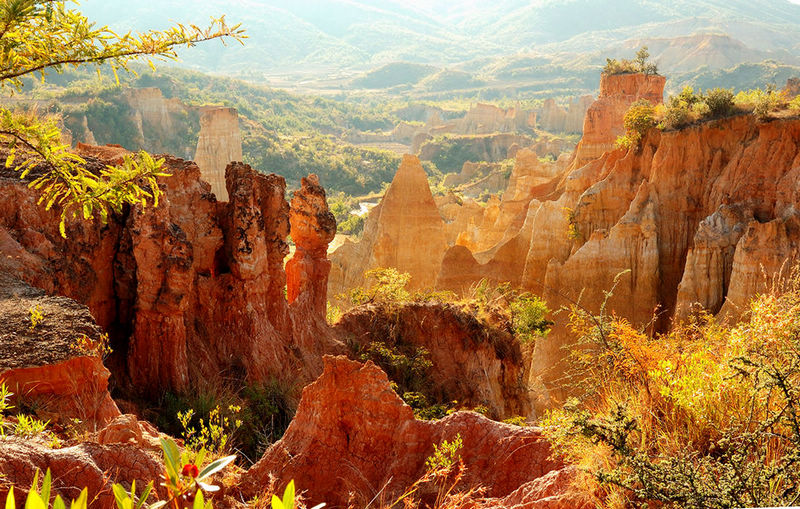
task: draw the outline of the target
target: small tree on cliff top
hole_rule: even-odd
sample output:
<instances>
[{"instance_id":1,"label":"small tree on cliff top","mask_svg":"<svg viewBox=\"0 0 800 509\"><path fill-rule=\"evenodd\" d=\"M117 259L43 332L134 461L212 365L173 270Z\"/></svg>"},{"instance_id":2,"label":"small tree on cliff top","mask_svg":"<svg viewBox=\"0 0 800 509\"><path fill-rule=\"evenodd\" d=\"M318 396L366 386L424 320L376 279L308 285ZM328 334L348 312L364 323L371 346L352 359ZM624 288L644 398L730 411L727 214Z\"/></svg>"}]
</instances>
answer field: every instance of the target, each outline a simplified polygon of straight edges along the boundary
<instances>
[{"instance_id":1,"label":"small tree on cliff top","mask_svg":"<svg viewBox=\"0 0 800 509\"><path fill-rule=\"evenodd\" d=\"M176 48L214 39L232 38L240 42L245 36L239 25L228 26L223 17L213 19L207 28L177 24L168 30L118 35L106 26L98 28L79 12L67 8L67 1L45 0L0 0L0 89L22 90L24 76L36 75L44 81L47 71L59 72L66 66L110 64L115 76L118 70L129 71L128 64L134 60L144 58L152 64L152 58L177 59ZM39 172L30 185L41 192L40 200L48 209L57 203L61 208L61 234L65 235L65 222L68 217L94 218L97 213L104 222L110 211L119 211L124 204L157 204L158 196L157 177L162 175L160 168L164 161L157 161L141 152L137 158L128 158L118 167L107 167L98 175L87 170L83 159L71 153L61 141L61 134L53 118L42 119L32 114L22 114L0 107L0 144L8 153L6 168L15 164L24 179L35 167Z\"/></svg>"},{"instance_id":2,"label":"small tree on cliff top","mask_svg":"<svg viewBox=\"0 0 800 509\"><path fill-rule=\"evenodd\" d=\"M642 73L646 75L654 75L658 74L657 65L649 61L650 54L647 46L643 46L637 51L635 59L631 60L625 59L606 59L606 64L603 69L601 74L611 75L633 73Z\"/></svg>"}]
</instances>

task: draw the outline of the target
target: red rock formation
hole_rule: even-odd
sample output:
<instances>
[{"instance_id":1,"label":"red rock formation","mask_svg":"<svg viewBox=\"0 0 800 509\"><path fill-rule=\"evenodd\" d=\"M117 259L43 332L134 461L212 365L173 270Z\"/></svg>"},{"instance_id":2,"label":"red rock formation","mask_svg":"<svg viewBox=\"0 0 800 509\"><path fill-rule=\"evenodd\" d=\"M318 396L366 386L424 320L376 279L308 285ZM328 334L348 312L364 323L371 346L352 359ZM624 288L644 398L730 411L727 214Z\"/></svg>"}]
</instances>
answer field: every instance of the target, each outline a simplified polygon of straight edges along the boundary
<instances>
[{"instance_id":1,"label":"red rock formation","mask_svg":"<svg viewBox=\"0 0 800 509\"><path fill-rule=\"evenodd\" d=\"M443 221L430 190L426 174L418 158L406 154L389 188L378 206L374 207L367 218L362 238L358 243L346 242L331 255L333 266L329 283L329 293L335 295L364 283L363 274L370 269L380 267L392 267L411 275L410 288L418 289L433 286L442 257L447 246Z\"/></svg>"},{"instance_id":2,"label":"red rock formation","mask_svg":"<svg viewBox=\"0 0 800 509\"><path fill-rule=\"evenodd\" d=\"M103 445L92 443L83 443L77 446L54 449L44 445L15 438L8 438L0 441L0 470L3 474L3 482L0 486L0 499L6 500L9 485L13 485L17 507L24 507L27 490L32 484L34 476L39 470L39 478L49 467L52 475L52 496L60 495L67 501L76 499L85 486L88 491L89 507L93 509L112 509L116 506L111 487L116 481L129 489L132 481L137 482L137 492L150 481L154 481L155 489L161 496L165 496L164 488L160 487L158 481L163 470L162 464L154 454L145 451L134 445L125 444Z\"/></svg>"},{"instance_id":3,"label":"red rock formation","mask_svg":"<svg viewBox=\"0 0 800 509\"><path fill-rule=\"evenodd\" d=\"M242 160L242 141L239 126L238 112L234 108L212 107L202 107L200 111L200 131L194 158L201 171L202 176L211 186L211 190L219 201L228 201L228 192L226 188L226 168L230 162Z\"/></svg>"},{"instance_id":4,"label":"red rock formation","mask_svg":"<svg viewBox=\"0 0 800 509\"><path fill-rule=\"evenodd\" d=\"M87 308L68 298L46 296L42 291L31 287L0 270L0 314L3 318L3 329L0 333L0 379L14 395L41 403L40 418L55 421L66 421L71 418L78 418L89 426L101 426L121 414L108 393L109 372L104 366L100 357L76 347L83 337L98 343L101 338L101 331L92 318ZM40 312L43 317L41 323L33 324L31 309Z\"/></svg>"},{"instance_id":5,"label":"red rock formation","mask_svg":"<svg viewBox=\"0 0 800 509\"><path fill-rule=\"evenodd\" d=\"M440 304L410 303L395 309L378 306L361 306L344 315L335 326L335 332L341 341L362 348L373 342L382 342L388 346L423 347L429 352L432 365L429 375L431 386L427 393L441 403L455 401L467 408L485 406L494 417L503 419L519 415L528 416L531 410L524 384L525 366L523 366L520 345L508 332L482 323L473 316L453 306Z\"/></svg>"},{"instance_id":6,"label":"red rock formation","mask_svg":"<svg viewBox=\"0 0 800 509\"><path fill-rule=\"evenodd\" d=\"M285 298L286 278L282 262L289 249L285 241L289 231L289 207L284 197L285 183L282 177L261 175L240 162L227 167L228 204L217 202L195 164L166 156L166 168L172 176L163 180L160 207L134 208L122 217L113 217L106 226L84 221L69 222L66 241L58 234L58 214L36 204L36 195L9 169L0 174L0 268L17 271L23 279L52 293L64 294L86 304L101 324L112 332L118 362L111 365L127 365L126 371L116 370L121 385L143 392L187 389L191 382L224 373L259 381L273 375L296 372L300 378L312 379L321 370L321 352L339 352L340 347L327 333L323 313L318 313L320 298L308 297L317 306L291 311ZM297 301L305 300L304 294L326 286L324 280L300 286ZM89 160L90 169L102 166L97 160Z\"/></svg>"},{"instance_id":7,"label":"red rock formation","mask_svg":"<svg viewBox=\"0 0 800 509\"><path fill-rule=\"evenodd\" d=\"M294 193L291 205L290 218L292 237L297 247L293 257L286 265L287 281L287 292L289 304L294 304L302 295L307 302L297 302L297 306L304 306L312 315L325 316L327 301L327 282L331 264L327 257L328 244L332 241L336 233L336 222L334 216L328 209L325 192L315 174L301 180L301 189Z\"/></svg>"},{"instance_id":8,"label":"red rock formation","mask_svg":"<svg viewBox=\"0 0 800 509\"><path fill-rule=\"evenodd\" d=\"M405 405L391 388L385 373L369 362L365 365L339 357L326 357L322 376L304 389L297 414L281 440L269 448L261 460L241 477L243 496L250 497L259 494L271 476L275 476L281 489L291 478L312 504L325 501L331 507L342 507L353 501L359 507L379 495L385 500L393 500L425 473L425 459L433 453L433 445L461 436L464 446L460 453L467 470L458 488L486 487L486 496L497 498L511 495L522 486L563 467L560 462L550 458L550 447L537 428L524 428L493 422L476 413L459 412L438 421L416 421L410 407Z\"/></svg>"},{"instance_id":9,"label":"red rock formation","mask_svg":"<svg viewBox=\"0 0 800 509\"><path fill-rule=\"evenodd\" d=\"M582 138L576 150L573 168L578 168L592 160L598 158L605 152L613 149L617 137L624 134L623 118L630 105L640 99L646 99L654 105L663 103L663 92L666 78L658 75L630 74L610 75L602 74L598 99L588 108L584 122Z\"/></svg>"}]
</instances>

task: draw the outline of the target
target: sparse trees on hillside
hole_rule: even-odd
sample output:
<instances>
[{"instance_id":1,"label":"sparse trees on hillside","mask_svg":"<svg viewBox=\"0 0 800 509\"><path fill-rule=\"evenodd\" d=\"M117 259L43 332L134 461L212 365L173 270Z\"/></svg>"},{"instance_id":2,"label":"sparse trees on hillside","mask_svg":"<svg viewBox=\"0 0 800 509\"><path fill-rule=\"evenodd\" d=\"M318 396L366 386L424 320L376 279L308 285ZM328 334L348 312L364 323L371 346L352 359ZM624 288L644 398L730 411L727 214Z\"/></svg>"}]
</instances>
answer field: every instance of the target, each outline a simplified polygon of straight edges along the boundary
<instances>
[{"instance_id":1,"label":"sparse trees on hillside","mask_svg":"<svg viewBox=\"0 0 800 509\"><path fill-rule=\"evenodd\" d=\"M239 25L228 26L223 17L212 20L207 28L177 24L168 30L118 35L107 27L97 27L79 12L68 8L66 1L44 0L0 0L0 89L21 90L24 78L34 75L44 80L48 71L60 72L65 66L109 64L115 73L120 69L127 71L129 62L141 58L176 59L176 48L210 40L230 38L240 41L245 36ZM0 147L7 152L6 168L16 167L24 178L35 168L39 171L30 185L41 192L40 200L48 209L54 205L61 206L61 232L63 236L66 218L80 216L90 219L98 215L104 221L110 211L118 210L126 203L156 204L158 197L157 177L161 175L161 163L143 154L128 159L119 167L108 167L98 175L86 169L85 161L68 150L61 140L61 133L54 118L43 119L34 114L22 114L0 107Z\"/></svg>"},{"instance_id":2,"label":"sparse trees on hillside","mask_svg":"<svg viewBox=\"0 0 800 509\"><path fill-rule=\"evenodd\" d=\"M636 58L632 60L624 59L613 59L607 58L605 67L603 69L602 74L608 75L612 75L634 73L642 73L646 75L654 75L658 74L657 64L649 61L650 54L647 46L643 46L636 52Z\"/></svg>"}]
</instances>

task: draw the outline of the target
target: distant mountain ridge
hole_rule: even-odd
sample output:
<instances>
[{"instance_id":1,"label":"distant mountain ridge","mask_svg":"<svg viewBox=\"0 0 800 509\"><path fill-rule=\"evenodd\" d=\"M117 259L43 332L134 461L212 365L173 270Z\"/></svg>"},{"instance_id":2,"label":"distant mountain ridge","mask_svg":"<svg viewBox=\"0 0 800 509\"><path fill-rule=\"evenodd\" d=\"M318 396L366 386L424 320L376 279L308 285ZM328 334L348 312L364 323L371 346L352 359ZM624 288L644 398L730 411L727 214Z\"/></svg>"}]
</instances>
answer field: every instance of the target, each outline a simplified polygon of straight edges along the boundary
<instances>
[{"instance_id":1,"label":"distant mountain ridge","mask_svg":"<svg viewBox=\"0 0 800 509\"><path fill-rule=\"evenodd\" d=\"M420 3L401 0L210 0L199 2L180 0L132 3L121 0L84 0L79 8L91 18L118 30L164 28L174 21L204 24L211 16L225 14L230 22L241 22L249 35L244 46L209 43L181 52L181 66L291 89L312 80L311 90L386 89L399 84L404 89L436 91L450 87L481 87L484 83L510 90L548 89L561 86L571 94L585 89L586 76L594 76L607 57L631 57L639 46L648 45L660 69L668 74L711 71L768 60L784 65L800 66L800 5L784 0L680 0L668 2L653 0L475 0L428 0ZM441 76L425 87L414 87L424 76ZM411 74L402 76L404 67Z\"/></svg>"}]
</instances>

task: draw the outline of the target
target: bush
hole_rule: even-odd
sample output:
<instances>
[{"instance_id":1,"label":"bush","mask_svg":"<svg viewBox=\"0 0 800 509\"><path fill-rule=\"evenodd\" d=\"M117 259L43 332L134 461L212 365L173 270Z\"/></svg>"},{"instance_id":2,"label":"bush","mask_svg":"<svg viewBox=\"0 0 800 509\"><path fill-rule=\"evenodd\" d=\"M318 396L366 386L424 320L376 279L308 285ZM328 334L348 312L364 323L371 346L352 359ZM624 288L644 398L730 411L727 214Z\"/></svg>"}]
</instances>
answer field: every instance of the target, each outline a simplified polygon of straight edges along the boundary
<instances>
[{"instance_id":1,"label":"bush","mask_svg":"<svg viewBox=\"0 0 800 509\"><path fill-rule=\"evenodd\" d=\"M538 337L544 336L549 332L550 328L553 323L545 318L550 312L545 302L536 296L528 293L524 293L512 301L510 306L512 321L512 327L515 336L520 342L525 343L533 342Z\"/></svg>"},{"instance_id":2,"label":"bush","mask_svg":"<svg viewBox=\"0 0 800 509\"><path fill-rule=\"evenodd\" d=\"M714 118L722 117L727 115L732 111L734 104L733 100L734 96L732 90L716 88L709 91L703 96L703 100L709 108L709 115Z\"/></svg>"},{"instance_id":3,"label":"bush","mask_svg":"<svg viewBox=\"0 0 800 509\"><path fill-rule=\"evenodd\" d=\"M757 89L739 92L734 99L735 104L740 108L752 110L757 119L764 120L768 118L770 113L778 109L786 103L783 94L776 91L770 86L767 90Z\"/></svg>"},{"instance_id":4,"label":"bush","mask_svg":"<svg viewBox=\"0 0 800 509\"><path fill-rule=\"evenodd\" d=\"M797 96L788 104L788 108L791 112L796 113L800 113L800 96Z\"/></svg>"},{"instance_id":5,"label":"bush","mask_svg":"<svg viewBox=\"0 0 800 509\"><path fill-rule=\"evenodd\" d=\"M701 316L669 333L652 338L623 320L590 315L580 310L573 311L572 324L582 347L572 355L576 368L573 390L581 398L570 400L564 409L551 412L544 425L557 450L592 473L599 498L638 508L654 501L658 507L703 508L790 506L800 498L800 309L800 281L795 279L786 293L760 296L752 303L748 320L734 327L722 325L709 316Z\"/></svg>"},{"instance_id":6,"label":"bush","mask_svg":"<svg viewBox=\"0 0 800 509\"><path fill-rule=\"evenodd\" d=\"M634 73L643 73L646 75L653 75L657 74L657 65L648 61L650 56L647 46L643 46L637 52L635 60L619 59L606 59L606 64L601 73L607 75L612 75Z\"/></svg>"},{"instance_id":7,"label":"bush","mask_svg":"<svg viewBox=\"0 0 800 509\"><path fill-rule=\"evenodd\" d=\"M649 101L643 100L639 100L632 104L624 116L624 125L626 133L617 140L617 146L623 148L638 148L639 144L641 140L648 130L656 125L655 116L655 109Z\"/></svg>"}]
</instances>

